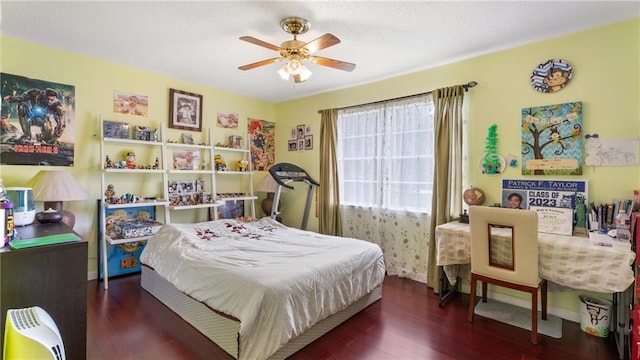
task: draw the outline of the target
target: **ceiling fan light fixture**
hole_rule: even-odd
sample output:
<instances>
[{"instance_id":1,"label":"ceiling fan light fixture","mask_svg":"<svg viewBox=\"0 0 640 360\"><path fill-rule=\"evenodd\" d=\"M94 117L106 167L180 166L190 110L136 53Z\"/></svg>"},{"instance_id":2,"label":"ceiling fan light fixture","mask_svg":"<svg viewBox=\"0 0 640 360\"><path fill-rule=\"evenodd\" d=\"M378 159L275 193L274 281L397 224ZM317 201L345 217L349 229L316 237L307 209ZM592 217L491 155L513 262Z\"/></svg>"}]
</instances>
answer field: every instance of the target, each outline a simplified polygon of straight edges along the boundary
<instances>
[{"instance_id":1,"label":"ceiling fan light fixture","mask_svg":"<svg viewBox=\"0 0 640 360\"><path fill-rule=\"evenodd\" d=\"M302 82L303 82L309 79L309 78L312 74L312 73L308 68L303 65L299 75L301 83Z\"/></svg>"},{"instance_id":2,"label":"ceiling fan light fixture","mask_svg":"<svg viewBox=\"0 0 640 360\"><path fill-rule=\"evenodd\" d=\"M299 75L304 65L297 59L291 59L286 66L287 68L287 72L292 75Z\"/></svg>"},{"instance_id":3,"label":"ceiling fan light fixture","mask_svg":"<svg viewBox=\"0 0 640 360\"><path fill-rule=\"evenodd\" d=\"M283 80L288 81L289 79L289 74L287 71L287 65L286 65L276 72L280 75Z\"/></svg>"}]
</instances>

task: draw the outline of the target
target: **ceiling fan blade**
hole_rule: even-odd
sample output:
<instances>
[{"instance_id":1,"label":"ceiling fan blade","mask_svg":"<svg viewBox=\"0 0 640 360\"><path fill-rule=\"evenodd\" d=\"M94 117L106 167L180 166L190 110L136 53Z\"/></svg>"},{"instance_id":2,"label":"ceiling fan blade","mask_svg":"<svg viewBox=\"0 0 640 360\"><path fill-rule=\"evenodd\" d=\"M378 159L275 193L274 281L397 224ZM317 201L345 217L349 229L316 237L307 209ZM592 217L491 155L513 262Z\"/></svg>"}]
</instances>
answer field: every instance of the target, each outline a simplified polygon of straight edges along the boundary
<instances>
[{"instance_id":1,"label":"ceiling fan blade","mask_svg":"<svg viewBox=\"0 0 640 360\"><path fill-rule=\"evenodd\" d=\"M315 64L334 68L346 71L352 71L356 68L356 64L328 58L315 56L309 56L309 60Z\"/></svg>"},{"instance_id":2,"label":"ceiling fan blade","mask_svg":"<svg viewBox=\"0 0 640 360\"><path fill-rule=\"evenodd\" d=\"M281 47L266 42L255 38L250 36L243 36L238 39L267 48L275 51L279 51Z\"/></svg>"},{"instance_id":3,"label":"ceiling fan blade","mask_svg":"<svg viewBox=\"0 0 640 360\"><path fill-rule=\"evenodd\" d=\"M327 33L314 40L311 41L302 46L303 47L309 50L310 54L320 50L340 43L340 40L335 36L329 33Z\"/></svg>"},{"instance_id":4,"label":"ceiling fan blade","mask_svg":"<svg viewBox=\"0 0 640 360\"><path fill-rule=\"evenodd\" d=\"M284 59L281 57L277 57L279 58L274 58L268 59L253 63L242 66L239 67L240 70L249 70L258 67L282 61Z\"/></svg>"}]
</instances>

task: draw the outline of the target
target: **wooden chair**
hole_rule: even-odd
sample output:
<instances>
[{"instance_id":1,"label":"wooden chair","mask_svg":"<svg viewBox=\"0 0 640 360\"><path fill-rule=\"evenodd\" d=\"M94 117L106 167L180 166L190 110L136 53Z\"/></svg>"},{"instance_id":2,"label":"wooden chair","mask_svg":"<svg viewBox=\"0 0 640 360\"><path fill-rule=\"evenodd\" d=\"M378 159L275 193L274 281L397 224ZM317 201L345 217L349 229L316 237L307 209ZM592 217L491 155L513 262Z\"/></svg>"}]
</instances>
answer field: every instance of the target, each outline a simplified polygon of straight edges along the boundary
<instances>
[{"instance_id":1,"label":"wooden chair","mask_svg":"<svg viewBox=\"0 0 640 360\"><path fill-rule=\"evenodd\" d=\"M478 206L472 206L469 213L471 237L471 280L469 314L469 321L473 323L477 281L482 282L482 301L487 302L487 283L530 293L532 298L531 309L532 324L531 329L531 342L536 345L538 341L537 325L538 289L541 289L542 319L547 320L547 282L538 276L538 220L536 211Z\"/></svg>"}]
</instances>

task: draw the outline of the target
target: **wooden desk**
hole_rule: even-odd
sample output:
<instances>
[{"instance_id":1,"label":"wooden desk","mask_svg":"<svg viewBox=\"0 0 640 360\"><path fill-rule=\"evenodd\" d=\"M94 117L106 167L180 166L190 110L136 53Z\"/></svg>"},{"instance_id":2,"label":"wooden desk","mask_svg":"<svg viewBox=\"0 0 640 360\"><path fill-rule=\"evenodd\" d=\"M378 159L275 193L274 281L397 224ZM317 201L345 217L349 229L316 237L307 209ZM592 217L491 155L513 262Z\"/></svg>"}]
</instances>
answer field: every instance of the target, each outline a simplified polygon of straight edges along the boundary
<instances>
[{"instance_id":1,"label":"wooden desk","mask_svg":"<svg viewBox=\"0 0 640 360\"><path fill-rule=\"evenodd\" d=\"M87 277L88 245L87 241L80 241L12 250L7 246L0 249L0 340L4 341L4 332L7 310L35 306L39 306L51 316L60 331L68 360L86 360L87 304ZM73 232L73 230L61 223L56 224L36 224L24 227L17 227L18 238L24 239Z\"/></svg>"},{"instance_id":2,"label":"wooden desk","mask_svg":"<svg viewBox=\"0 0 640 360\"><path fill-rule=\"evenodd\" d=\"M635 258L635 253L631 251L630 247L604 247L591 244L588 238L539 233L539 271L540 277L560 285L575 289L580 289L608 293L624 292L635 280L631 266ZM437 226L435 235L437 246L437 265L442 266L451 284L455 284L458 275L468 276L471 258L470 247L470 229L469 224L463 224L456 221Z\"/></svg>"}]
</instances>

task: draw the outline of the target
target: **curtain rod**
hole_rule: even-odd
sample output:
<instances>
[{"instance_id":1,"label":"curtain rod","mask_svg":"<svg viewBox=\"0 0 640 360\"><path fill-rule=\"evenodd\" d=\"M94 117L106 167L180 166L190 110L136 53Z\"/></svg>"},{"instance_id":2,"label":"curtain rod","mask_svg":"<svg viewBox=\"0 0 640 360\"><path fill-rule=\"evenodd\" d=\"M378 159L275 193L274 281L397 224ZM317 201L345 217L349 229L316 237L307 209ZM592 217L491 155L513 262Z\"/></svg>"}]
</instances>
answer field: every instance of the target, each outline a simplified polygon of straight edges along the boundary
<instances>
[{"instance_id":1,"label":"curtain rod","mask_svg":"<svg viewBox=\"0 0 640 360\"><path fill-rule=\"evenodd\" d=\"M341 110L350 108L358 106L362 106L376 104L384 102L400 100L418 96L427 95L432 93L432 91L416 94L399 97L390 99L382 100L361 104L348 106L337 108L337 110ZM479 84L475 81L471 81L466 84L461 84L465 92ZM318 110L318 113L320 113L324 110Z\"/></svg>"}]
</instances>

